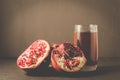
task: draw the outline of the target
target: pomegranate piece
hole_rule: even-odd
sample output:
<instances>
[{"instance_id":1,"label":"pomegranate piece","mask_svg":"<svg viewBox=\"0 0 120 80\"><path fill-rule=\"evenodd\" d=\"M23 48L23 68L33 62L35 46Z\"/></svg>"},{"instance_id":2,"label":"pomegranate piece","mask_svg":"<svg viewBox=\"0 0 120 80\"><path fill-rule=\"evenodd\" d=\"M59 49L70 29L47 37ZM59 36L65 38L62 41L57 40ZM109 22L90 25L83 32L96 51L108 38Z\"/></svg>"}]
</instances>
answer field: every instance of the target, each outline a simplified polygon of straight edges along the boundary
<instances>
[{"instance_id":1,"label":"pomegranate piece","mask_svg":"<svg viewBox=\"0 0 120 80\"><path fill-rule=\"evenodd\" d=\"M76 72L80 70L85 64L86 63L86 59L83 52L82 51L79 47L75 47L70 43L64 42L66 43L57 44L53 45L53 49L51 55L51 60L53 68L57 70L58 71L72 72Z\"/></svg>"},{"instance_id":2,"label":"pomegranate piece","mask_svg":"<svg viewBox=\"0 0 120 80\"><path fill-rule=\"evenodd\" d=\"M43 63L46 58L48 57L50 49L50 47L47 41L43 40L37 40L31 44L18 58L17 61L17 66L25 70L34 69L36 68Z\"/></svg>"}]
</instances>

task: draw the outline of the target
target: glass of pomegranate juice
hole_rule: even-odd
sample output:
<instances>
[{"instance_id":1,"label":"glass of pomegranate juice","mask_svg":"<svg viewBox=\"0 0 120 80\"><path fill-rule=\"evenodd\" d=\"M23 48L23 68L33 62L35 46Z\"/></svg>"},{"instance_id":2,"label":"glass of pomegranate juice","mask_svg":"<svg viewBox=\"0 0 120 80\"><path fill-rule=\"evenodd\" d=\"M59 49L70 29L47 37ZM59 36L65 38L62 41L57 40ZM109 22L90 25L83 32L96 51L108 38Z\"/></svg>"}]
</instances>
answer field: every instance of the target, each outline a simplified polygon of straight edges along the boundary
<instances>
[{"instance_id":1,"label":"glass of pomegranate juice","mask_svg":"<svg viewBox=\"0 0 120 80\"><path fill-rule=\"evenodd\" d=\"M79 46L83 51L87 60L86 65L83 67L82 71L95 71L97 67L98 57L98 29L97 25L90 24L92 25L86 25L88 26L82 25L75 25L74 38L74 46Z\"/></svg>"}]
</instances>

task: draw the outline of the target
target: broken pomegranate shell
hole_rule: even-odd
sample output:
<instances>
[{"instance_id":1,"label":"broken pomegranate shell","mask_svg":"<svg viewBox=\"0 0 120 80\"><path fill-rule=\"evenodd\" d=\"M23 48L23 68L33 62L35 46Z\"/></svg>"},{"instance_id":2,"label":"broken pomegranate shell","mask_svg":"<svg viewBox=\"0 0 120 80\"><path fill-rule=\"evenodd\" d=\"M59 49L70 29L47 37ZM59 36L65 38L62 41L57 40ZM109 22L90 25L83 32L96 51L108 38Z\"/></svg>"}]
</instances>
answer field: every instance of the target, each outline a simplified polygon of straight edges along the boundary
<instances>
[{"instance_id":1,"label":"broken pomegranate shell","mask_svg":"<svg viewBox=\"0 0 120 80\"><path fill-rule=\"evenodd\" d=\"M18 58L17 61L17 66L26 71L33 70L37 68L45 62L45 60L48 56L50 51L50 47L47 41L43 40L37 40L31 44Z\"/></svg>"},{"instance_id":2,"label":"broken pomegranate shell","mask_svg":"<svg viewBox=\"0 0 120 80\"><path fill-rule=\"evenodd\" d=\"M59 44L55 44L53 45L53 49L51 54L51 58L52 66L55 70L59 71L72 72L76 72L80 71L85 64L86 63L86 59L83 52L82 51L79 47L74 47L71 43L66 42Z\"/></svg>"}]
</instances>

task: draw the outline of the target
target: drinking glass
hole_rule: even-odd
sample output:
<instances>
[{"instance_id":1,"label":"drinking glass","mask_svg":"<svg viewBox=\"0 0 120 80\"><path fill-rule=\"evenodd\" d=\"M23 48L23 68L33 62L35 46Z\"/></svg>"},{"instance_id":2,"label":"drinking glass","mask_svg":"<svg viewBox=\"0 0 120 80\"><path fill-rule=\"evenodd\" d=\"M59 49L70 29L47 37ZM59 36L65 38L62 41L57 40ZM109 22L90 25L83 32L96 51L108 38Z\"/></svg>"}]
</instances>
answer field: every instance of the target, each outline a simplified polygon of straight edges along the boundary
<instances>
[{"instance_id":1,"label":"drinking glass","mask_svg":"<svg viewBox=\"0 0 120 80\"><path fill-rule=\"evenodd\" d=\"M81 48L84 53L87 60L86 64L85 65L82 70L83 71L92 71L96 70L98 61L98 26L94 24L89 24L91 25L75 25L74 36L74 46L79 46Z\"/></svg>"}]
</instances>

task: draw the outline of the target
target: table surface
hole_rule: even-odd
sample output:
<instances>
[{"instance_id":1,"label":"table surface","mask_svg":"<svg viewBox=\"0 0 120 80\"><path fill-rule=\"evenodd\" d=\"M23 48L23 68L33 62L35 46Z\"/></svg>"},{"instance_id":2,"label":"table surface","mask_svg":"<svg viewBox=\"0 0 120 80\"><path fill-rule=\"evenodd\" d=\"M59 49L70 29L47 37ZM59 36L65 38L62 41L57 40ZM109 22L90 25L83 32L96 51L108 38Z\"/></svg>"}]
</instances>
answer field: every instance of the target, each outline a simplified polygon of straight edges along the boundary
<instances>
[{"instance_id":1,"label":"table surface","mask_svg":"<svg viewBox=\"0 0 120 80\"><path fill-rule=\"evenodd\" d=\"M92 72L85 72L69 73L61 73L54 71L51 67L51 69L45 71L45 70L40 72L39 74L26 74L26 72L25 72L18 67L16 65L16 59L12 59L13 58L9 59L0 59L0 80L119 80L120 78L120 58L100 58L98 63L98 67L96 71Z\"/></svg>"}]
</instances>

